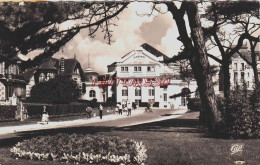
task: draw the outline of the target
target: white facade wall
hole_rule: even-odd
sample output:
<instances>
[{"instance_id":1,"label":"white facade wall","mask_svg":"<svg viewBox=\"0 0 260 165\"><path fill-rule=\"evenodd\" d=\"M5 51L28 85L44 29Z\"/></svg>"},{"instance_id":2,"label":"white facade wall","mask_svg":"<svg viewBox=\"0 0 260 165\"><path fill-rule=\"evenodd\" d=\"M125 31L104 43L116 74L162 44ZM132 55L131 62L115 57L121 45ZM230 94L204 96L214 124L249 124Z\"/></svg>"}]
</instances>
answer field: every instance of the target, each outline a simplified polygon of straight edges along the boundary
<instances>
[{"instance_id":1,"label":"white facade wall","mask_svg":"<svg viewBox=\"0 0 260 165\"><path fill-rule=\"evenodd\" d=\"M117 79L141 79L144 81L150 78L157 78L162 79L163 75L170 75L172 76L176 73L172 69L160 62L162 61L162 57L157 57L154 55L139 47L124 57L118 60L116 65ZM135 102L140 99L142 103L148 103L151 98L155 102L159 102L159 108L186 108L186 106L182 106L182 98L180 97L174 98L170 98L172 95L181 93L182 89L188 87L186 83L181 80L177 80L171 79L169 86L165 89L159 86L153 87L146 87L141 86L141 96L135 96L135 91L136 87L132 86L124 87L121 80L116 89L116 96L117 102L122 102L127 100L133 102ZM191 92L195 92L197 87L196 82L192 81L189 86ZM122 93L123 88L128 88L128 95L123 97ZM154 89L154 96L149 96L149 89ZM141 71L135 71L134 68L137 67L141 67ZM154 71L148 71L148 67L154 67ZM124 67L124 71L122 71L122 67ZM192 94L194 97L194 93Z\"/></svg>"},{"instance_id":2,"label":"white facade wall","mask_svg":"<svg viewBox=\"0 0 260 165\"><path fill-rule=\"evenodd\" d=\"M97 85L93 86L92 87L92 82L85 82L86 86L86 93L84 93L81 97L82 100L90 100L90 101L94 99L97 99L97 102L104 102L103 97L103 89ZM90 92L91 90L95 91L95 97L90 97Z\"/></svg>"},{"instance_id":3,"label":"white facade wall","mask_svg":"<svg viewBox=\"0 0 260 165\"><path fill-rule=\"evenodd\" d=\"M252 67L247 64L242 58L238 57L232 59L232 64L230 66L230 78L231 88L234 89L235 89L236 83L241 86L243 85L243 80L241 74L242 73L244 73L244 80L247 86L247 89L251 90L253 89L254 81L254 75ZM237 78L235 81L235 74L237 74ZM242 65L244 65L244 69L243 70Z\"/></svg>"}]
</instances>

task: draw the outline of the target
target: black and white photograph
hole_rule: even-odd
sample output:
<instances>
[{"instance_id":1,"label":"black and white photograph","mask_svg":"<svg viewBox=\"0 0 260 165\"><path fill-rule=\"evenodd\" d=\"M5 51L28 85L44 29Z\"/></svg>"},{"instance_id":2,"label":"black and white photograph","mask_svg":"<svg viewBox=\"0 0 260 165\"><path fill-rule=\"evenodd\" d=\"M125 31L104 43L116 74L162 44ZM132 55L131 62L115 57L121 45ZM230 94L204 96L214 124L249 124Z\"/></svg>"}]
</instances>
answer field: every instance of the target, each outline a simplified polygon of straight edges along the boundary
<instances>
[{"instance_id":1,"label":"black and white photograph","mask_svg":"<svg viewBox=\"0 0 260 165\"><path fill-rule=\"evenodd\" d=\"M74 164L117 165L260 165L260 1L174 1L170 0L154 1L137 1L110 0L106 1L76 0L0 0L0 165L70 165Z\"/></svg>"}]
</instances>

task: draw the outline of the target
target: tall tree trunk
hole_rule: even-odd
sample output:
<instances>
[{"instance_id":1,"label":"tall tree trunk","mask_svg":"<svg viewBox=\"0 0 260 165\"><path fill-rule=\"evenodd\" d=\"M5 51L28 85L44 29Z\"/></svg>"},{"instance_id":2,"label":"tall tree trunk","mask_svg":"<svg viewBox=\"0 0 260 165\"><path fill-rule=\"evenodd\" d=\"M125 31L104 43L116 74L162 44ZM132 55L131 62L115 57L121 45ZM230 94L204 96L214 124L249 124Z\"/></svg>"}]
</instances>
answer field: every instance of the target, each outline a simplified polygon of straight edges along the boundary
<instances>
[{"instance_id":1,"label":"tall tree trunk","mask_svg":"<svg viewBox=\"0 0 260 165\"><path fill-rule=\"evenodd\" d=\"M223 84L224 96L228 102L229 99L230 93L230 79L229 64L229 59L224 59L222 65L223 80Z\"/></svg>"},{"instance_id":2,"label":"tall tree trunk","mask_svg":"<svg viewBox=\"0 0 260 165\"><path fill-rule=\"evenodd\" d=\"M257 43L256 41L254 45L253 42L250 40L249 39L251 54L252 62L252 66L254 74L255 84L256 87L259 87L260 84L258 74L257 66L256 57L255 48L257 44Z\"/></svg>"},{"instance_id":3,"label":"tall tree trunk","mask_svg":"<svg viewBox=\"0 0 260 165\"><path fill-rule=\"evenodd\" d=\"M208 118L206 120L208 123L209 128L213 131L218 131L218 125L220 120L220 116L217 107L216 97L214 91L212 80L211 72L204 40L203 35L200 19L200 17L198 13L197 3L195 2L189 2L187 8L188 6L187 12L189 20L189 23L191 31L191 35L194 46L193 51L193 55L190 60L192 68L194 72L195 77L197 81L199 91L200 95L201 101L206 112Z\"/></svg>"},{"instance_id":4,"label":"tall tree trunk","mask_svg":"<svg viewBox=\"0 0 260 165\"><path fill-rule=\"evenodd\" d=\"M197 82L198 87L201 101L203 107L203 111L207 113L206 119L208 123L208 127L210 131L214 131L214 132L218 130L218 124L220 120L220 117L217 109L216 98L213 87L212 79L211 74L210 67L205 46L200 20L200 18L197 12L197 2L182 2L182 5L180 9L177 8L173 2L168 2L167 5L169 11L173 14L173 18L175 19L176 23L180 35L181 36L177 38L183 43L188 55L195 78ZM184 20L184 16L185 10L188 14L190 27L192 36L192 41L188 35L187 28Z\"/></svg>"}]
</instances>

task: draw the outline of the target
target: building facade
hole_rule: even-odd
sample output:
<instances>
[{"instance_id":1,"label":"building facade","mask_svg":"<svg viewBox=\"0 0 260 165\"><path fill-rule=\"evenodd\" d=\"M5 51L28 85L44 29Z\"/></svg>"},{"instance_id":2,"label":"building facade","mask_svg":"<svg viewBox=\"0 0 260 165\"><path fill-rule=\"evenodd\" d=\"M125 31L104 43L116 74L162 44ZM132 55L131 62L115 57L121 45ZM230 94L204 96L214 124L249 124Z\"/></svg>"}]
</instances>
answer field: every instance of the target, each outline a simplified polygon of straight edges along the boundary
<instances>
[{"instance_id":1,"label":"building facade","mask_svg":"<svg viewBox=\"0 0 260 165\"><path fill-rule=\"evenodd\" d=\"M20 74L19 76L20 72L19 64L21 63L21 59L17 56L15 56L15 57L7 61L4 61L0 62L0 101L4 101L8 100L13 96L15 96L21 99L24 99L26 94L25 90L26 82L22 76Z\"/></svg>"},{"instance_id":2,"label":"building facade","mask_svg":"<svg viewBox=\"0 0 260 165\"><path fill-rule=\"evenodd\" d=\"M149 103L152 103L154 107L165 108L175 108L186 107L187 103L186 97L179 97L173 98L169 97L180 93L184 90L182 89L188 88L188 84L184 82L180 79L178 75L178 70L180 69L180 65L176 71L176 67L171 67L161 62L164 60L169 58L151 46L147 44L143 44L127 54L118 60L114 63L108 66L108 70L116 72L116 79L117 83L114 91L112 91L116 93L116 102L122 102L126 101L135 102L139 106L145 106ZM195 81L191 81L189 85L189 90L193 92L196 90L197 86ZM151 84L153 85L144 85L145 83ZM158 81L163 82L161 85ZM135 82L135 85L132 83Z\"/></svg>"},{"instance_id":3,"label":"building facade","mask_svg":"<svg viewBox=\"0 0 260 165\"><path fill-rule=\"evenodd\" d=\"M81 97L82 100L87 100L92 101L90 100L96 99L98 103L99 102L105 102L107 100L106 93L106 88L99 85L98 80L99 80L101 75L94 71L93 71L90 67L86 69L84 73L85 80L84 84L85 92Z\"/></svg>"},{"instance_id":4,"label":"building facade","mask_svg":"<svg viewBox=\"0 0 260 165\"><path fill-rule=\"evenodd\" d=\"M247 89L249 90L253 90L255 83L254 77L254 73L252 68L248 63L248 62L251 63L252 61L251 57L251 53L246 45L243 45L239 51L239 53L235 53L232 57L229 69L230 77L230 82L231 90L235 90L237 86L243 87L241 86L246 85ZM222 71L220 70L219 82L220 86L219 85L219 90L222 91L224 90L223 85L224 82L223 79ZM256 52L256 59L257 63L258 75L260 75L260 65L259 52Z\"/></svg>"},{"instance_id":5,"label":"building facade","mask_svg":"<svg viewBox=\"0 0 260 165\"><path fill-rule=\"evenodd\" d=\"M24 78L27 83L26 88L26 97L30 97L30 92L32 87L36 84L42 82L47 81L53 78L58 75L67 77L75 81L77 84L79 88L83 93L83 82L85 81L83 73L83 71L80 64L77 60L76 58L64 59L65 58L58 59L53 58L43 61L41 65L35 68L26 70L25 72L21 74Z\"/></svg>"}]
</instances>

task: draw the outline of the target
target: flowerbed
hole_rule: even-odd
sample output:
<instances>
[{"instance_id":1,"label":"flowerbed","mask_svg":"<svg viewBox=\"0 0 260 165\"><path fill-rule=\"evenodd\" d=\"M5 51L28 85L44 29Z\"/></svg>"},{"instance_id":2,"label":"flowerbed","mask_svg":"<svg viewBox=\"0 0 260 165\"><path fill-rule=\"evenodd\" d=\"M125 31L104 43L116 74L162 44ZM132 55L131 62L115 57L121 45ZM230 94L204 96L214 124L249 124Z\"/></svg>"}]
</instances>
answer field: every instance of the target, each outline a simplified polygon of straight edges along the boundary
<instances>
[{"instance_id":1,"label":"flowerbed","mask_svg":"<svg viewBox=\"0 0 260 165\"><path fill-rule=\"evenodd\" d=\"M142 142L137 142L133 140L129 139L122 139L118 137L90 136L91 135L73 134L72 135L61 133L54 136L48 136L36 137L22 142L17 144L11 149L11 153L12 157L17 158L24 158L34 160L42 160L59 161L77 163L86 163L93 164L91 163L112 164L143 164L147 157L146 153L146 149Z\"/></svg>"}]
</instances>

